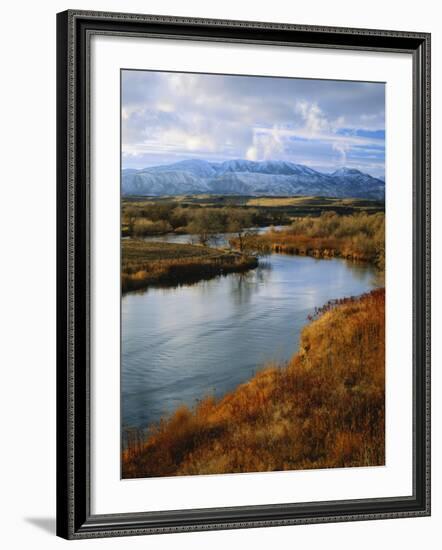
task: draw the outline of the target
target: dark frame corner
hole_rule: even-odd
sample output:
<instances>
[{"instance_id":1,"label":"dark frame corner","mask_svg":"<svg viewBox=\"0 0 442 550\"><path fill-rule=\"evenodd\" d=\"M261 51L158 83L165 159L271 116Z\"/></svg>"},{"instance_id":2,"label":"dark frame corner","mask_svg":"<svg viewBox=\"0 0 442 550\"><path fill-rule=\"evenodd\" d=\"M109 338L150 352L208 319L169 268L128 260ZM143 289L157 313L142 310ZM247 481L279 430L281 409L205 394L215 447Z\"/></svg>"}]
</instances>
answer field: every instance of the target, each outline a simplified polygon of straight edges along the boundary
<instances>
[{"instance_id":1,"label":"dark frame corner","mask_svg":"<svg viewBox=\"0 0 442 550\"><path fill-rule=\"evenodd\" d=\"M69 10L57 14L57 535L69 539L133 535L198 530L205 530L424 516L430 515L430 35L426 33L324 27L270 23L215 20ZM414 160L413 188L414 268L414 493L412 497L396 497L365 500L276 505L249 506L94 516L90 512L89 473L89 245L88 158L88 46L91 34L110 34L171 36L181 39L234 41L284 45L410 53L413 58L413 86Z\"/></svg>"}]
</instances>

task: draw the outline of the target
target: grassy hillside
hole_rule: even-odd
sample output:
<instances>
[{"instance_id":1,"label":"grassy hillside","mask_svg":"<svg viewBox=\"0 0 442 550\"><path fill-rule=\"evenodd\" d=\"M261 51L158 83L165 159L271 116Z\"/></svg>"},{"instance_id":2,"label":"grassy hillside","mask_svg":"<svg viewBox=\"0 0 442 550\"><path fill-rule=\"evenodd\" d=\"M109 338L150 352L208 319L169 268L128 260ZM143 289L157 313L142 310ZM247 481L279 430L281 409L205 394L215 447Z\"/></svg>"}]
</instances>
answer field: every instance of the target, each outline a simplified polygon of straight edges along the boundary
<instances>
[{"instance_id":1,"label":"grassy hillside","mask_svg":"<svg viewBox=\"0 0 442 550\"><path fill-rule=\"evenodd\" d=\"M382 202L368 199L336 198L332 197L302 196L295 196L293 197L257 197L249 198L246 204L249 206L275 208L287 206L293 206L307 208L321 208L325 210L332 208L336 210L350 208L356 211L360 210L371 211L378 211L382 209Z\"/></svg>"},{"instance_id":2,"label":"grassy hillside","mask_svg":"<svg viewBox=\"0 0 442 550\"><path fill-rule=\"evenodd\" d=\"M157 242L150 242L134 239L123 239L122 246L121 283L123 292L144 288L149 285L156 284L175 284L191 282L230 272L243 271L257 266L257 261L255 257L237 253L229 252L213 248L186 244L177 244Z\"/></svg>"},{"instance_id":3,"label":"grassy hillside","mask_svg":"<svg viewBox=\"0 0 442 550\"><path fill-rule=\"evenodd\" d=\"M250 380L219 400L209 396L199 402L192 411L183 406L172 415L151 428L147 439L137 436L130 437L122 458L123 478L260 471L382 465L385 461L384 418L384 384L385 296L382 288L356 299L345 299L320 309L302 332L298 353L285 365L269 365Z\"/></svg>"}]
</instances>

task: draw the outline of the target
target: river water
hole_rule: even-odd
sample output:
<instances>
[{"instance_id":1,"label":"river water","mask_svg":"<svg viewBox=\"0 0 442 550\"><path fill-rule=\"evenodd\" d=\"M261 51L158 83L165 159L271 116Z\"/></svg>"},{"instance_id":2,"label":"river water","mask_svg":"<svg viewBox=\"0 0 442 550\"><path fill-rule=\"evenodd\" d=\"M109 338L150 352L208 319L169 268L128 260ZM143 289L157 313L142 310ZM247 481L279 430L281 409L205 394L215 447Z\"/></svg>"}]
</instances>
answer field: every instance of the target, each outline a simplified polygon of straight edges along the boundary
<instances>
[{"instance_id":1,"label":"river water","mask_svg":"<svg viewBox=\"0 0 442 550\"><path fill-rule=\"evenodd\" d=\"M242 274L230 274L194 284L171 288L150 288L145 291L125 294L122 299L122 421L124 427L144 428L183 404L191 406L199 399L210 394L222 395L248 379L266 363L274 361L283 362L297 351L301 328L308 323L307 316L330 299L359 295L376 287L375 270L370 265L352 263L341 259L318 259L309 257L273 254L261 260L258 268ZM156 237L169 242L189 242L189 235Z\"/></svg>"}]
</instances>

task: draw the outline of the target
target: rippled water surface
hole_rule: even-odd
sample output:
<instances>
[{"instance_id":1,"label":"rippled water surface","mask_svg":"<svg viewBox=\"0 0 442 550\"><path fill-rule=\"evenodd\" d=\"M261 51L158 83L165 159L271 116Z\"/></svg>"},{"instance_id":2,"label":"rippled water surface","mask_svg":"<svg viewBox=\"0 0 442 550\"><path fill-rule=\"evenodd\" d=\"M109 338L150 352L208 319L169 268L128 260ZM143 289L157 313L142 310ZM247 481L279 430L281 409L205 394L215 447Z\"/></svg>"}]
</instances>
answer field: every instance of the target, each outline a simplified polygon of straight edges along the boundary
<instances>
[{"instance_id":1,"label":"rippled water surface","mask_svg":"<svg viewBox=\"0 0 442 550\"><path fill-rule=\"evenodd\" d=\"M260 267L245 274L231 274L192 285L166 289L154 288L141 293L129 293L122 298L122 426L145 427L182 404L193 405L196 400L210 393L221 395L248 379L268 361L286 361L297 349L301 329L308 322L307 317L314 309L331 299L360 294L375 287L374 269L369 266L350 263L340 259L322 260L306 257L273 254L260 262Z\"/></svg>"}]
</instances>

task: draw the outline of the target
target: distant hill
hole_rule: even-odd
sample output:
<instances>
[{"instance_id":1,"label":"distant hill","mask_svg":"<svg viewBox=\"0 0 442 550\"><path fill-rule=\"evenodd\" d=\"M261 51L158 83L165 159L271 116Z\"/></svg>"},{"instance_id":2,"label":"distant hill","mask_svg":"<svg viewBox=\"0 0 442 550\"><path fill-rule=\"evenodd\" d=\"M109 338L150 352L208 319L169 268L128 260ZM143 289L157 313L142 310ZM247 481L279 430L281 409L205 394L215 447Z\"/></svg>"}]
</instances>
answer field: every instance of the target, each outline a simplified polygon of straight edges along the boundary
<instances>
[{"instance_id":1,"label":"distant hill","mask_svg":"<svg viewBox=\"0 0 442 550\"><path fill-rule=\"evenodd\" d=\"M123 195L153 196L211 194L223 195L280 196L315 196L349 198L360 198L385 200L385 182L355 169L341 168L330 174L322 173L303 165L282 161L262 161L234 160L218 163L195 159L170 164L151 167L139 170L125 169L122 173L122 187Z\"/></svg>"}]
</instances>

